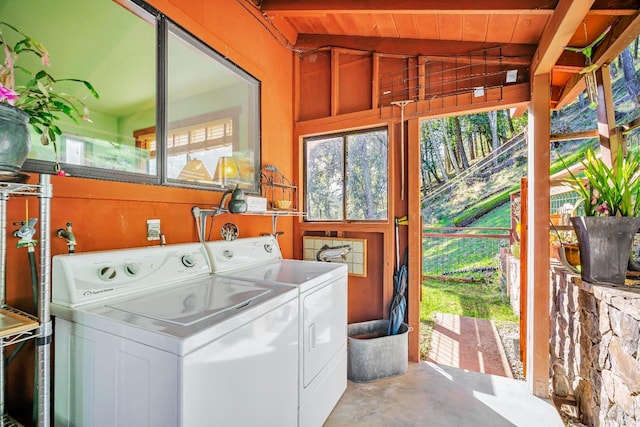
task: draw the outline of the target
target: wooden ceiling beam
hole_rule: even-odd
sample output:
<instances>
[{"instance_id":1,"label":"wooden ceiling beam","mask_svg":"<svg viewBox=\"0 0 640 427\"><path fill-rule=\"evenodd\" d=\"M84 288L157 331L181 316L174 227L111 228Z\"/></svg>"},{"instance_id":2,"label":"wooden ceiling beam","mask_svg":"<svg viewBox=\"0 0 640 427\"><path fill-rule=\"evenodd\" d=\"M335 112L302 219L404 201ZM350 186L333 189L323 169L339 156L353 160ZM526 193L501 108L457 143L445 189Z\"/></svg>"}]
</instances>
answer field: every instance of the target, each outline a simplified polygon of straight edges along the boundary
<instances>
[{"instance_id":1,"label":"wooden ceiling beam","mask_svg":"<svg viewBox=\"0 0 640 427\"><path fill-rule=\"evenodd\" d=\"M450 41L414 39L406 39L371 37L304 34L299 34L295 47L299 51L313 51L330 47L342 48L383 54L396 55L450 56L455 55L465 55L486 50L487 58L493 60L501 58L504 63L516 63L528 64L535 49L535 45L511 44L501 46L495 43Z\"/></svg>"},{"instance_id":2,"label":"wooden ceiling beam","mask_svg":"<svg viewBox=\"0 0 640 427\"><path fill-rule=\"evenodd\" d=\"M592 55L592 62L600 66L611 63L640 33L640 12L632 16L628 16L620 17L600 44L596 48ZM584 75L576 74L569 79L556 101L557 103L555 109L558 109L570 102L580 93L585 89Z\"/></svg>"},{"instance_id":3,"label":"wooden ceiling beam","mask_svg":"<svg viewBox=\"0 0 640 427\"><path fill-rule=\"evenodd\" d=\"M281 14L289 16L300 16L324 14L355 14L359 13L374 14L386 13L405 14L437 13L442 14L466 14L489 13L496 14L504 13L517 14L521 13L534 14L551 14L555 5L555 1L541 0L461 0L445 2L438 0L396 0L392 1L382 0L307 0L303 1L293 0L262 0L260 6L263 12L270 14Z\"/></svg>"},{"instance_id":4,"label":"wooden ceiling beam","mask_svg":"<svg viewBox=\"0 0 640 427\"><path fill-rule=\"evenodd\" d=\"M527 111L529 106L529 102L519 104L513 107L511 107L509 112L511 118L518 118L523 116L526 111Z\"/></svg>"},{"instance_id":5,"label":"wooden ceiling beam","mask_svg":"<svg viewBox=\"0 0 640 427\"><path fill-rule=\"evenodd\" d=\"M533 57L531 71L531 75L545 74L550 72L553 66L564 52L566 47L578 28L583 23L584 19L594 2L594 0L583 0L579 1L567 0L560 0L554 12L543 33L539 43L538 48Z\"/></svg>"},{"instance_id":6,"label":"wooden ceiling beam","mask_svg":"<svg viewBox=\"0 0 640 427\"><path fill-rule=\"evenodd\" d=\"M252 0L252 3L258 3L262 11L267 13L271 16L281 15L292 16L308 16L330 14L384 14L388 13L399 14L453 14L457 15L490 14L538 14L549 15L553 14L558 2L545 0L461 0L445 2L440 0L398 0L392 1L380 0ZM637 0L596 0L589 14L604 15L628 15L637 12L639 6Z\"/></svg>"}]
</instances>

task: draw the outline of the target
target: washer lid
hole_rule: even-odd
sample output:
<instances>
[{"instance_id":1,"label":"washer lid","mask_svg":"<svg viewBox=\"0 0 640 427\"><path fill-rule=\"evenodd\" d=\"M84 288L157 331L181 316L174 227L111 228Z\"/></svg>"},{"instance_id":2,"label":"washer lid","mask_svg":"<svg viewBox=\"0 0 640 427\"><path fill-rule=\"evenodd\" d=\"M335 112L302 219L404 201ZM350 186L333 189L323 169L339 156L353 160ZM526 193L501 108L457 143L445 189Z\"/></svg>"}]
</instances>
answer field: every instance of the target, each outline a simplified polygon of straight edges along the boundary
<instances>
[{"instance_id":1,"label":"washer lid","mask_svg":"<svg viewBox=\"0 0 640 427\"><path fill-rule=\"evenodd\" d=\"M188 326L228 310L239 309L256 299L272 291L246 282L242 283L228 281L212 284L209 280L198 283L159 290L142 298L107 304L106 307L136 315L184 326Z\"/></svg>"},{"instance_id":2,"label":"washer lid","mask_svg":"<svg viewBox=\"0 0 640 427\"><path fill-rule=\"evenodd\" d=\"M275 283L293 285L297 286L302 292L319 284L336 277L346 276L347 268L345 264L338 263L292 260L284 259L271 262L246 268L224 271L221 275L251 280L264 281Z\"/></svg>"}]
</instances>

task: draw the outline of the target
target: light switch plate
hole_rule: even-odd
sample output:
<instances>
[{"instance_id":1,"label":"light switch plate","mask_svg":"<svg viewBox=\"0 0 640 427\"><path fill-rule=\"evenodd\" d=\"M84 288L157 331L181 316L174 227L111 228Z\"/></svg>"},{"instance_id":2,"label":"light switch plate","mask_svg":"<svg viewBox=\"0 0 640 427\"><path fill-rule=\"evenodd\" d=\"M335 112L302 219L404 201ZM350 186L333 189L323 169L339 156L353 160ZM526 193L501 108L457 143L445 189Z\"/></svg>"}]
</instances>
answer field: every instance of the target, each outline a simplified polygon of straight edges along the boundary
<instances>
[{"instance_id":1,"label":"light switch plate","mask_svg":"<svg viewBox=\"0 0 640 427\"><path fill-rule=\"evenodd\" d=\"M148 219L147 222L147 240L149 241L160 240L160 235L161 231L160 224L160 220L158 219Z\"/></svg>"}]
</instances>

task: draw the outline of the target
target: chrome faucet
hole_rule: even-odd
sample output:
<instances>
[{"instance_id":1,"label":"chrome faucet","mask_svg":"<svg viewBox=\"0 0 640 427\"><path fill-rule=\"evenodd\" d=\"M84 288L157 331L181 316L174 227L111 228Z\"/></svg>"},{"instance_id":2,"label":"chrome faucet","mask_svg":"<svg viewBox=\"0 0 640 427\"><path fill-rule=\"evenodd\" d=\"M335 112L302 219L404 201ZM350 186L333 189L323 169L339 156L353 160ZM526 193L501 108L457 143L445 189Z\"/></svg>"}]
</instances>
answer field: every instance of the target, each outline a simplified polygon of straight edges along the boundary
<instances>
[{"instance_id":1,"label":"chrome faucet","mask_svg":"<svg viewBox=\"0 0 640 427\"><path fill-rule=\"evenodd\" d=\"M56 233L58 237L66 239L68 248L68 252L71 254L75 252L75 247L77 243L75 236L72 230L72 223L67 221L66 225L66 229L58 229Z\"/></svg>"}]
</instances>

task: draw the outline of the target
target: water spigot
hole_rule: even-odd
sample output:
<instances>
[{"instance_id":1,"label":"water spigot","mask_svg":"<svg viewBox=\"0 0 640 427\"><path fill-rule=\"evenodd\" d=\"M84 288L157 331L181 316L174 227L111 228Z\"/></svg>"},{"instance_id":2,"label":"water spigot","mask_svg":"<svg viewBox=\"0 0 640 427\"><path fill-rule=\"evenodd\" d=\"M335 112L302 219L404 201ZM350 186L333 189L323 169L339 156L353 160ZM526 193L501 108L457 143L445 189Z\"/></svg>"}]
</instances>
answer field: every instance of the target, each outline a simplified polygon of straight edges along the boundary
<instances>
[{"instance_id":1,"label":"water spigot","mask_svg":"<svg viewBox=\"0 0 640 427\"><path fill-rule=\"evenodd\" d=\"M75 252L75 247L77 243L74 235L72 229L72 223L67 221L66 225L66 229L58 229L56 233L58 237L66 239L68 248L68 251L70 254Z\"/></svg>"},{"instance_id":2,"label":"water spigot","mask_svg":"<svg viewBox=\"0 0 640 427\"><path fill-rule=\"evenodd\" d=\"M21 227L13 232L14 237L16 237L20 239L16 246L19 248L24 247L28 247L33 248L38 241L32 238L36 234L35 226L37 222L37 218L31 218L27 220L29 221L15 222L14 225L20 225Z\"/></svg>"}]
</instances>

